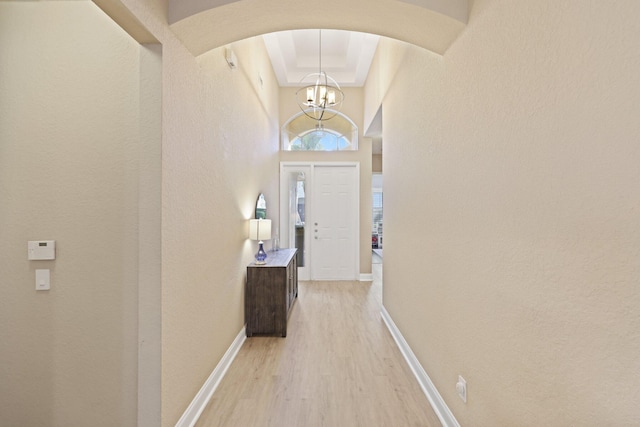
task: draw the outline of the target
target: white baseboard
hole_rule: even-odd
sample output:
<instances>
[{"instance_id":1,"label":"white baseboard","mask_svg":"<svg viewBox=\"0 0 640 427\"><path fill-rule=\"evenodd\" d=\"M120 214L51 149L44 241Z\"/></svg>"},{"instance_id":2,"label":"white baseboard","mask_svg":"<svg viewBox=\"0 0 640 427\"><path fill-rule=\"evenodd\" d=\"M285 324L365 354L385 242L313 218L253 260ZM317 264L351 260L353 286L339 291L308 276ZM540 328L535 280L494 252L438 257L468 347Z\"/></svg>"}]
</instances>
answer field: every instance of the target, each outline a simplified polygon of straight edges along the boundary
<instances>
[{"instance_id":1,"label":"white baseboard","mask_svg":"<svg viewBox=\"0 0 640 427\"><path fill-rule=\"evenodd\" d=\"M384 305L381 310L381 314L383 319L400 350L430 403L434 411L442 423L446 427L461 427L437 390L435 386L421 365L406 341L386 310Z\"/></svg>"},{"instance_id":2,"label":"white baseboard","mask_svg":"<svg viewBox=\"0 0 640 427\"><path fill-rule=\"evenodd\" d=\"M362 273L361 273L359 277L359 281L373 281L373 274L369 273L370 274Z\"/></svg>"},{"instance_id":3,"label":"white baseboard","mask_svg":"<svg viewBox=\"0 0 640 427\"><path fill-rule=\"evenodd\" d=\"M193 427L210 400L217 387L235 358L242 345L246 339L246 329L243 327L221 360L212 372L176 425L176 427Z\"/></svg>"}]
</instances>

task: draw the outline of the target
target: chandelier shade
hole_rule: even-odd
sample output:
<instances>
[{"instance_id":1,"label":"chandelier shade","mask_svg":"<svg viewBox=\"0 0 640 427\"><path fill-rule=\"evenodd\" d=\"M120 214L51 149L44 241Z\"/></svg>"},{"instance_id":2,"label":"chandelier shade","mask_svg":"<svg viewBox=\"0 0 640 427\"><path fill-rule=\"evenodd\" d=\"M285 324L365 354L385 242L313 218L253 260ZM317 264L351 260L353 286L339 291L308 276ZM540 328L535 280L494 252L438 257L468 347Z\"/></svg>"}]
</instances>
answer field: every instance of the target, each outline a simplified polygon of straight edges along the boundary
<instances>
[{"instance_id":1,"label":"chandelier shade","mask_svg":"<svg viewBox=\"0 0 640 427\"><path fill-rule=\"evenodd\" d=\"M305 76L300 82L300 87L296 92L296 100L303 113L312 119L319 122L333 118L339 112L344 98L344 94L336 80L329 76L322 69L322 37L321 30L319 30L319 65L317 73L311 73Z\"/></svg>"}]
</instances>

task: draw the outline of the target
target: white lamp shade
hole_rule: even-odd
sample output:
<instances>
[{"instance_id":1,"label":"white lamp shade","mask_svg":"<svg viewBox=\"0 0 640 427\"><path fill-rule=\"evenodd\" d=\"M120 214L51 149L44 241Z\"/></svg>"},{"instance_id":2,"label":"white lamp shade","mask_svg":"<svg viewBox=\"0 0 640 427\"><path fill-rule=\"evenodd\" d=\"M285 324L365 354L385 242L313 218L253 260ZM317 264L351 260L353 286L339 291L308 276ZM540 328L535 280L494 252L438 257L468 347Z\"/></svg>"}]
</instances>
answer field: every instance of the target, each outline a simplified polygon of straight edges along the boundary
<instances>
[{"instance_id":1,"label":"white lamp shade","mask_svg":"<svg viewBox=\"0 0 640 427\"><path fill-rule=\"evenodd\" d=\"M271 220L267 219L251 219L249 226L249 238L252 240L258 240L262 241L271 239Z\"/></svg>"}]
</instances>

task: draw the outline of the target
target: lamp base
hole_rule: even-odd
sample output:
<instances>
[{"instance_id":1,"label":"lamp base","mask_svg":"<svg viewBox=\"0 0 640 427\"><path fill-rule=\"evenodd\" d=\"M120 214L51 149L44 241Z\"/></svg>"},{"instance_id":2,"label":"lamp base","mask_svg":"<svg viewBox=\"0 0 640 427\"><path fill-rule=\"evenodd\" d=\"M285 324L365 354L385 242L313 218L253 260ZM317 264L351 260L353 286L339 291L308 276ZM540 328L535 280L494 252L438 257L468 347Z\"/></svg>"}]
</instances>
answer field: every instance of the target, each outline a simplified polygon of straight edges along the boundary
<instances>
[{"instance_id":1,"label":"lamp base","mask_svg":"<svg viewBox=\"0 0 640 427\"><path fill-rule=\"evenodd\" d=\"M256 262L254 263L258 265L262 265L266 264L267 253L264 250L262 241L260 241L259 244L259 249L255 256Z\"/></svg>"}]
</instances>

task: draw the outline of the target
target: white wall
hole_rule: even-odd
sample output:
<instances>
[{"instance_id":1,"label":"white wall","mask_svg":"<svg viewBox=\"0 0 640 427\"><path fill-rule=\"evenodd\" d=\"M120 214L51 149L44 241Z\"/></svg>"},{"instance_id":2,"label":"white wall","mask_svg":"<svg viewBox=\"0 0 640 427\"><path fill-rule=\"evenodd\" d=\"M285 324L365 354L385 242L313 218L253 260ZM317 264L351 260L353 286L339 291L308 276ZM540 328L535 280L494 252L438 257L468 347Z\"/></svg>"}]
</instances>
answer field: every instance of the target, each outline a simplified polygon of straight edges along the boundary
<instances>
[{"instance_id":1,"label":"white wall","mask_svg":"<svg viewBox=\"0 0 640 427\"><path fill-rule=\"evenodd\" d=\"M640 3L633 1L600 2L475 0L467 29L442 57L417 48L386 40L381 41L366 93L367 111L374 113L382 100L385 182L385 233L384 304L460 423L477 426L514 425L634 425L640 423L640 333L640 229L637 222L640 209L640 78L640 28L637 24ZM464 404L454 393L458 373L468 381L468 404Z\"/></svg>"},{"instance_id":2,"label":"white wall","mask_svg":"<svg viewBox=\"0 0 640 427\"><path fill-rule=\"evenodd\" d=\"M163 270L162 349L163 425L174 425L222 357L244 325L244 287L247 265L257 250L257 243L248 240L248 219L253 217L258 194L263 191L267 201L268 217L278 224L278 92L261 37L232 44L239 64L236 70L229 69L223 48L216 49L196 59L180 45L168 38L164 44L164 73L169 76L164 85L163 198ZM263 77L264 87L259 85L259 75Z\"/></svg>"},{"instance_id":3,"label":"white wall","mask_svg":"<svg viewBox=\"0 0 640 427\"><path fill-rule=\"evenodd\" d=\"M94 426L130 426L136 424L137 398L137 332L139 213L144 206L138 200L138 181L151 165L139 166L139 158L145 154L139 129L140 89L140 47L90 2L0 2L0 346L0 424L10 426L68 426L88 423ZM27 261L27 240L56 239L57 255L55 261ZM35 269L51 269L51 290L35 292ZM159 192L159 182L146 188Z\"/></svg>"},{"instance_id":4,"label":"white wall","mask_svg":"<svg viewBox=\"0 0 640 427\"><path fill-rule=\"evenodd\" d=\"M240 68L230 71L221 48L195 58L180 43L163 20L162 3L153 1L130 1L127 9L118 9L128 24L132 15L160 42L162 48L140 46L90 2L0 2L0 58L2 62L0 132L0 240L3 246L0 309L3 351L0 355L0 425L77 425L91 419L91 425L174 425L244 325L243 297L246 268L258 246L248 239L247 219L252 216L258 193L266 193L270 217L278 223L278 90L260 38L233 44ZM59 253L55 262L27 262L26 242L30 239L57 239ZM52 291L36 294L34 269L52 265ZM161 98L162 128L158 115Z\"/></svg>"}]
</instances>

